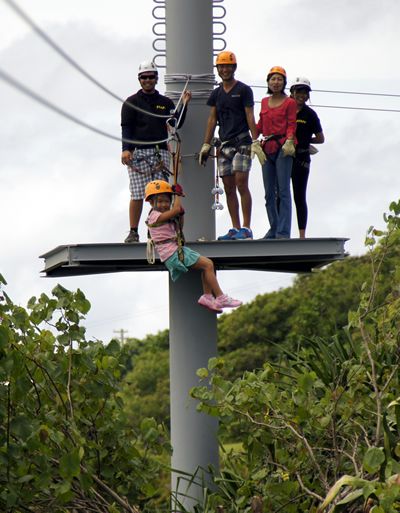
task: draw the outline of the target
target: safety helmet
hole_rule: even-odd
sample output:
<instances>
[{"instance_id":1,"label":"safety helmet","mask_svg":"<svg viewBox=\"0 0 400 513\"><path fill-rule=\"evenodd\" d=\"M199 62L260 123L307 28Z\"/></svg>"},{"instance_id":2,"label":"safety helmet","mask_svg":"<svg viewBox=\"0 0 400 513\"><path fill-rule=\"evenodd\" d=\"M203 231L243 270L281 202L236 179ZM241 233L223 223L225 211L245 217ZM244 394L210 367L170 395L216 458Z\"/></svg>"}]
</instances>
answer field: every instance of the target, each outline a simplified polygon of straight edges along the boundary
<instances>
[{"instance_id":1,"label":"safety helmet","mask_svg":"<svg viewBox=\"0 0 400 513\"><path fill-rule=\"evenodd\" d=\"M267 77L267 82L273 74L278 74L282 75L285 79L285 82L287 77L286 72L284 68L280 66L273 66L269 71Z\"/></svg>"},{"instance_id":2,"label":"safety helmet","mask_svg":"<svg viewBox=\"0 0 400 513\"><path fill-rule=\"evenodd\" d=\"M290 88L290 92L291 92L296 89L306 89L310 92L312 90L310 80L305 77L296 77L292 84Z\"/></svg>"},{"instance_id":3,"label":"safety helmet","mask_svg":"<svg viewBox=\"0 0 400 513\"><path fill-rule=\"evenodd\" d=\"M139 78L141 74L147 72L152 72L156 74L158 74L158 71L156 66L154 62L150 61L144 61L140 63L138 70L138 76Z\"/></svg>"},{"instance_id":4,"label":"safety helmet","mask_svg":"<svg viewBox=\"0 0 400 513\"><path fill-rule=\"evenodd\" d=\"M154 195L161 194L167 194L165 193L173 194L173 190L171 185L167 182L162 180L153 180L146 185L145 190L145 201L149 201L150 197Z\"/></svg>"},{"instance_id":5,"label":"safety helmet","mask_svg":"<svg viewBox=\"0 0 400 513\"><path fill-rule=\"evenodd\" d=\"M236 57L234 53L229 51L222 51L217 55L215 64L216 66L225 64L226 65L237 65L237 62Z\"/></svg>"}]
</instances>

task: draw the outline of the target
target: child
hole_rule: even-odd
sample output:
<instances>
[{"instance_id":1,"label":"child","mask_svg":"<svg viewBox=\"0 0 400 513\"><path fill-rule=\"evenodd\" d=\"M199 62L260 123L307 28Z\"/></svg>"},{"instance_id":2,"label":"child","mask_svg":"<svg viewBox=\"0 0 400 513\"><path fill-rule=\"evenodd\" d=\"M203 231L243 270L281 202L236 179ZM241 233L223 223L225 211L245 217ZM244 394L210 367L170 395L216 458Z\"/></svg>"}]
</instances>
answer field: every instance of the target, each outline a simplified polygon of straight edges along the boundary
<instances>
[{"instance_id":1,"label":"child","mask_svg":"<svg viewBox=\"0 0 400 513\"><path fill-rule=\"evenodd\" d=\"M203 295L199 298L198 303L202 306L214 312L221 313L223 308L229 307L234 308L242 305L241 301L231 298L222 292L215 274L213 262L208 258L203 256L187 247L181 245L181 237L179 225L184 213L180 198L183 194L180 186L171 187L170 183L160 180L154 180L147 184L145 190L145 200L150 202L151 207L146 223L160 258L167 268L173 281L177 280L181 275L191 269L202 270ZM172 197L175 193L175 200L172 206Z\"/></svg>"}]
</instances>

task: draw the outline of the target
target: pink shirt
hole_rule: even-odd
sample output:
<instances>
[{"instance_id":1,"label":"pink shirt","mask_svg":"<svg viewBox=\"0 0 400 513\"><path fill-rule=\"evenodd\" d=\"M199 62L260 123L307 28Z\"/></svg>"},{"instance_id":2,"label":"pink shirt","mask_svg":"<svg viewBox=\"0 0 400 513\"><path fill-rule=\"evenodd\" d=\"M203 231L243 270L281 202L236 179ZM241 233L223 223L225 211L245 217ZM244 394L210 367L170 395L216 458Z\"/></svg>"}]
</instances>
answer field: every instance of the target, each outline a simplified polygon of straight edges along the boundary
<instances>
[{"instance_id":1,"label":"pink shirt","mask_svg":"<svg viewBox=\"0 0 400 513\"><path fill-rule=\"evenodd\" d=\"M290 138L295 139L297 108L296 102L293 98L287 97L280 106L272 108L269 107L269 101L270 97L266 97L262 99L261 104L260 118L257 124L258 133L265 136L272 135L282 135L278 142L274 140L268 141L263 145L264 151L268 154L274 153L279 150L280 146L284 143L286 139Z\"/></svg>"},{"instance_id":2,"label":"pink shirt","mask_svg":"<svg viewBox=\"0 0 400 513\"><path fill-rule=\"evenodd\" d=\"M166 260L179 248L176 240L162 243L160 242L176 237L175 223L169 222L165 222L159 226L153 227L148 226L152 240L154 241L157 252L162 262ZM161 212L152 209L149 214L146 223L149 225L156 223L161 214Z\"/></svg>"}]
</instances>

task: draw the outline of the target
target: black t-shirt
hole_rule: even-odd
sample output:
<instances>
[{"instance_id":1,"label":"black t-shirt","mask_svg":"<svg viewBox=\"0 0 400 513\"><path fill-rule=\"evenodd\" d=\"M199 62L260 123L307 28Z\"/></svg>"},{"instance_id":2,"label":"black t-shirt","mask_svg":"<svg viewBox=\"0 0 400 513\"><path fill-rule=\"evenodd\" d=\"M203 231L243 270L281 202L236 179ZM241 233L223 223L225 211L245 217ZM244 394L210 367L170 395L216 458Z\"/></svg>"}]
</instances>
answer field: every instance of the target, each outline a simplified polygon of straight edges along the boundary
<instances>
[{"instance_id":1,"label":"black t-shirt","mask_svg":"<svg viewBox=\"0 0 400 513\"><path fill-rule=\"evenodd\" d=\"M310 156L308 152L300 151L299 153L298 150L308 150L313 135L323 131L320 121L316 112L307 105L304 105L302 109L297 113L296 122L296 137L298 142L296 148L298 153L298 157L305 161L310 161Z\"/></svg>"},{"instance_id":2,"label":"black t-shirt","mask_svg":"<svg viewBox=\"0 0 400 513\"><path fill-rule=\"evenodd\" d=\"M217 121L219 125L219 136L222 141L227 141L233 139L242 133L250 131L247 121L245 111L245 107L250 107L254 106L254 99L252 89L238 80L231 90L227 94L224 90L222 84L212 92L207 102L208 106L216 107L217 115Z\"/></svg>"},{"instance_id":3,"label":"black t-shirt","mask_svg":"<svg viewBox=\"0 0 400 513\"><path fill-rule=\"evenodd\" d=\"M127 98L122 106L121 113L121 118L122 138L125 139L143 141L156 141L168 138L168 133L166 124L167 118L160 118L147 115L129 106L127 103L133 104L147 111L158 114L165 115L171 114L176 109L172 100L162 95L157 91L151 94L147 94L140 90L137 93ZM122 150L128 150L132 151L137 147L150 148L155 146L143 145L135 145L122 141ZM163 149L167 149L167 144L163 143L158 146Z\"/></svg>"}]
</instances>

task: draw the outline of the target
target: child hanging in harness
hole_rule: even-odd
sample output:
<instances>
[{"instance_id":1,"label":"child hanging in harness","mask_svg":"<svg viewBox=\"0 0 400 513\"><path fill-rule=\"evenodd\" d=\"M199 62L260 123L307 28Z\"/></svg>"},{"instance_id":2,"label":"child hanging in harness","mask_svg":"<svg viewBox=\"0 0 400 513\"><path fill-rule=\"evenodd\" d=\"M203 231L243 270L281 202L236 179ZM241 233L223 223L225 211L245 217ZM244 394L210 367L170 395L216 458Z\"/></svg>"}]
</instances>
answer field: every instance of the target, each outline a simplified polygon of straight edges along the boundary
<instances>
[{"instance_id":1,"label":"child hanging in harness","mask_svg":"<svg viewBox=\"0 0 400 513\"><path fill-rule=\"evenodd\" d=\"M234 308L242 305L241 301L231 298L222 292L216 277L212 260L203 256L184 245L182 230L184 211L181 204L182 189L179 185L173 186L163 180L155 180L148 183L145 190L145 201L150 202L151 207L146 223L153 243L161 260L169 271L172 281L176 281L181 275L191 269L202 271L203 295L199 298L198 303L209 310L214 312L221 313L223 308ZM176 196L172 205L172 195Z\"/></svg>"}]
</instances>

